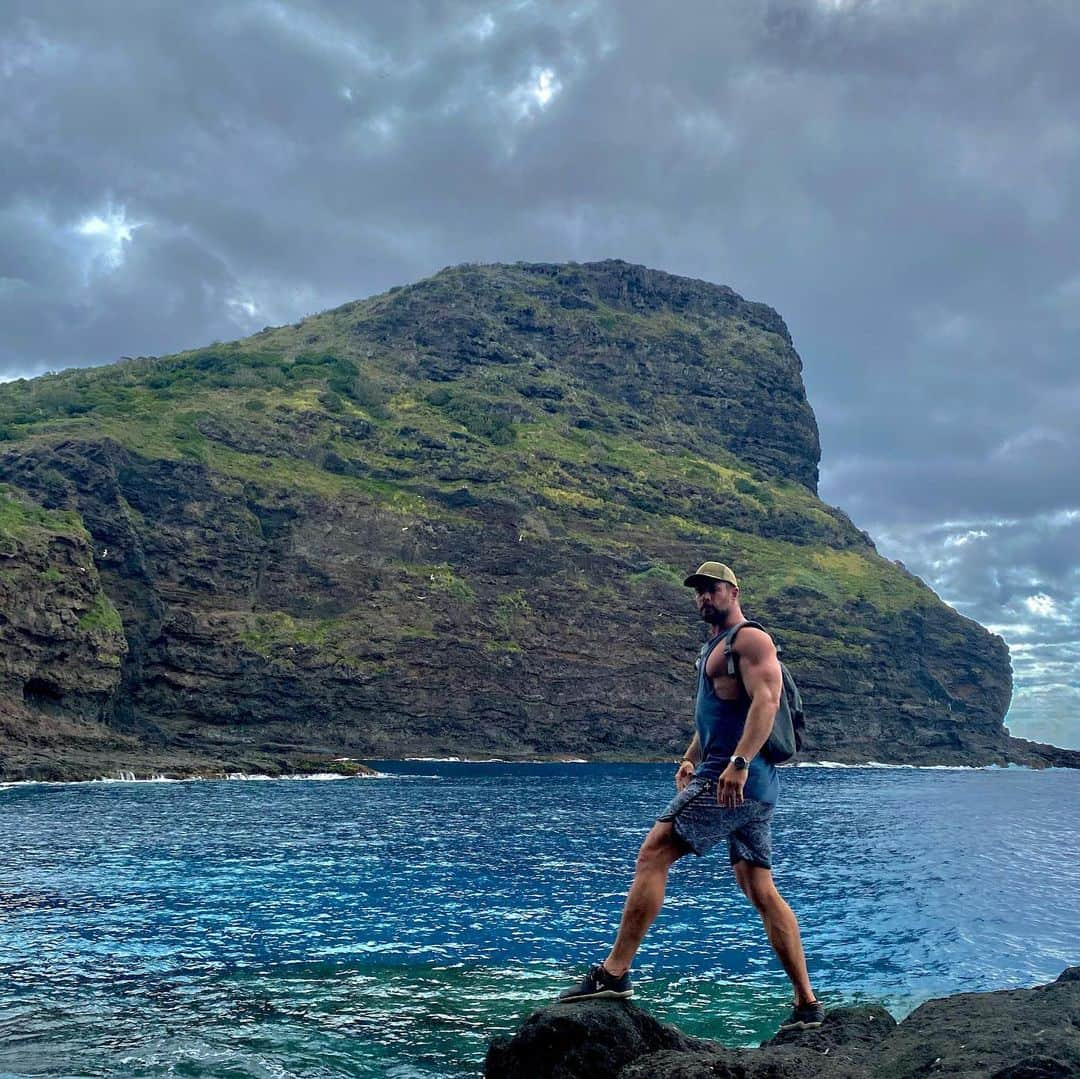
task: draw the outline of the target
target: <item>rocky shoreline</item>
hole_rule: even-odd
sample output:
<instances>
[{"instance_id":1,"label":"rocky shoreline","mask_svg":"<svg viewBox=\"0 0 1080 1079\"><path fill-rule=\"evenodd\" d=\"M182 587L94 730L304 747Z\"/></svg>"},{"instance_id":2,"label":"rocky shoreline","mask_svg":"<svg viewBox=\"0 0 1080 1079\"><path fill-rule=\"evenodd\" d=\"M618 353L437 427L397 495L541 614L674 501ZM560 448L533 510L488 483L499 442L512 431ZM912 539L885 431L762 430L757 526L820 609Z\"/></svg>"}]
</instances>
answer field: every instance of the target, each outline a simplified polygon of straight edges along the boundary
<instances>
[{"instance_id":1,"label":"rocky shoreline","mask_svg":"<svg viewBox=\"0 0 1080 1079\"><path fill-rule=\"evenodd\" d=\"M128 760L113 758L95 768L93 762L73 762L39 763L32 767L19 770L4 767L0 760L0 784L37 783L74 783L108 781L127 781L134 782L245 779L275 779L335 776L342 778L365 778L379 775L374 769L358 761L345 759L281 761L274 767L266 767L264 761L253 767L243 763L211 762L193 757L170 761L138 756Z\"/></svg>"},{"instance_id":2,"label":"rocky shoreline","mask_svg":"<svg viewBox=\"0 0 1080 1079\"><path fill-rule=\"evenodd\" d=\"M63 760L36 753L32 759L20 760L8 746L9 758L0 753L0 783L37 782L82 782L111 779L150 780L224 779L234 776L277 778L338 773L344 776L376 774L373 769L356 759L256 755L232 759L208 758L197 753L157 753L137 749L111 753L89 752L66 752ZM906 764L846 758L842 753L826 760L800 759L796 767L972 769L1013 767L1044 768L1080 768L1080 751L1065 749L1012 739L1017 751L1001 759L950 760L947 764L920 756ZM612 755L584 758L557 754L551 755L476 757L433 754L381 759L447 761L473 764L590 763L668 764L671 758Z\"/></svg>"},{"instance_id":3,"label":"rocky shoreline","mask_svg":"<svg viewBox=\"0 0 1080 1079\"><path fill-rule=\"evenodd\" d=\"M931 1075L992 1079L1058 1079L1080 1075L1080 965L1067 968L1054 982L1034 988L959 994L926 1002L899 1023L882 1007L875 1005L832 1009L820 1029L784 1031L755 1048L733 1048L687 1035L628 1002L600 1001L550 1005L531 1015L514 1036L491 1041L484 1066L487 1079L855 1079L906 1079Z\"/></svg>"}]
</instances>

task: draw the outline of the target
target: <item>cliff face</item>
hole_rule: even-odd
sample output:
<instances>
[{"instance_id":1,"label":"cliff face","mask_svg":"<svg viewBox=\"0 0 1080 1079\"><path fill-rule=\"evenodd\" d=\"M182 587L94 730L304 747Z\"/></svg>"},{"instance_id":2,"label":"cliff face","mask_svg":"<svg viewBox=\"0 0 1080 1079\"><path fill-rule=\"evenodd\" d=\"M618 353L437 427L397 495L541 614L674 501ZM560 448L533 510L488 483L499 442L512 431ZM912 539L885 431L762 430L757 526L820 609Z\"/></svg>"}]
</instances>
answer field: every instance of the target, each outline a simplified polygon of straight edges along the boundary
<instances>
[{"instance_id":1,"label":"cliff face","mask_svg":"<svg viewBox=\"0 0 1080 1079\"><path fill-rule=\"evenodd\" d=\"M0 486L0 754L29 757L130 748L130 742L105 725L121 681L122 667L127 648L118 614L102 588L90 549L90 538L74 514L45 512L9 488Z\"/></svg>"},{"instance_id":2,"label":"cliff face","mask_svg":"<svg viewBox=\"0 0 1080 1079\"><path fill-rule=\"evenodd\" d=\"M950 763L1004 761L1017 754L1001 724L1012 686L1005 643L943 605L922 583L877 555L868 537L816 497L818 437L789 336L777 314L726 289L612 261L593 265L465 267L229 345L0 386L0 477L23 510L52 520L52 540L8 541L5 563L15 575L0 616L0 775L98 774L103 767L291 769L300 758L405 754L643 756L679 753L688 739L693 657L702 632L681 575L709 556L733 564L743 582L743 607L772 628L803 687L810 715L811 754L830 759ZM39 613L100 603L118 616L124 633L89 645ZM91 725L109 747L71 753L60 720ZM71 592L72 572L85 579L86 595Z\"/></svg>"}]
</instances>

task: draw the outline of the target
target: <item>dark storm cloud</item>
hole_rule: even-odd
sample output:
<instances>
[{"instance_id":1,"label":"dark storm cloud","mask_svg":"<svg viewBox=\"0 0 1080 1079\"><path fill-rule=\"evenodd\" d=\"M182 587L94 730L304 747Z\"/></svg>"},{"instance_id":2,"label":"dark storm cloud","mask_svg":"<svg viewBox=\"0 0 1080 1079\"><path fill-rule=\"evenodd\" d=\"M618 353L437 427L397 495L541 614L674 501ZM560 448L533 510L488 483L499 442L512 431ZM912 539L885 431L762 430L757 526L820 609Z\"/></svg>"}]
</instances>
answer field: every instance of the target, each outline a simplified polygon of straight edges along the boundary
<instances>
[{"instance_id":1,"label":"dark storm cloud","mask_svg":"<svg viewBox=\"0 0 1080 1079\"><path fill-rule=\"evenodd\" d=\"M722 283L778 308L793 331L823 434L823 495L884 536L884 551L920 564L929 580L991 625L1020 625L977 577L931 568L949 535L941 521L1015 522L979 541L997 558L1019 542L1032 581L1056 572L1055 612L1068 609L1076 535L1044 524L1077 505L1080 302L1080 137L1075 118L1080 8L1054 2L896 0L654 4L646 1L358 4L329 2L31 4L8 1L0 31L0 376L160 352L236 336L423 276L446 264L477 260L622 258ZM1048 736L1050 707L1029 705L1022 646L1013 729ZM1043 613L1050 648L1068 629Z\"/></svg>"}]
</instances>

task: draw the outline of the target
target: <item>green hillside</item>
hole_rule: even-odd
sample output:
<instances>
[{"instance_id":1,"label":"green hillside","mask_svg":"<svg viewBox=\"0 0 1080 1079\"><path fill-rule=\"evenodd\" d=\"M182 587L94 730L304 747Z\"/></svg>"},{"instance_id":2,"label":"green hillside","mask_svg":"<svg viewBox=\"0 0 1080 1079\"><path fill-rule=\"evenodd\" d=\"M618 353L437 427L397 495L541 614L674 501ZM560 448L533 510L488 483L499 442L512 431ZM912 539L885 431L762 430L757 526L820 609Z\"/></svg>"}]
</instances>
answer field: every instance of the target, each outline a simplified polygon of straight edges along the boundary
<instances>
[{"instance_id":1,"label":"green hillside","mask_svg":"<svg viewBox=\"0 0 1080 1079\"><path fill-rule=\"evenodd\" d=\"M1003 642L948 609L921 582L877 554L867 536L816 497L818 435L789 334L777 314L726 289L616 262L583 265L468 266L239 341L166 357L139 358L0 386L0 477L29 504L89 533L104 595L122 620L128 647L121 684L92 718L78 692L50 697L52 713L72 723L96 720L140 740L145 760L168 766L176 746L225 767L287 768L296 755L458 754L643 756L678 752L688 727L688 666L699 632L681 576L704 557L723 558L740 572L745 607L774 628L815 709L815 750L846 759L1005 759L1010 673ZM20 714L40 721L40 707L23 693L25 662L0 690ZM8 771L43 767L32 746L7 753ZM16 524L0 513L0 541Z\"/></svg>"}]
</instances>

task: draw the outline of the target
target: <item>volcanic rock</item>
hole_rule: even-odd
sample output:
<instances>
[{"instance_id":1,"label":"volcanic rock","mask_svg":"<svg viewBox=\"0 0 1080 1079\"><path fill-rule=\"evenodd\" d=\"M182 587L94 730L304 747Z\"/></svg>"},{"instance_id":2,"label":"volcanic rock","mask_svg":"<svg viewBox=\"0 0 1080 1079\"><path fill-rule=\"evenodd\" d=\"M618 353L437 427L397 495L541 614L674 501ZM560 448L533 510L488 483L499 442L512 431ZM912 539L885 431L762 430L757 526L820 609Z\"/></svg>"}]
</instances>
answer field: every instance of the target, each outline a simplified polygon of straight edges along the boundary
<instances>
[{"instance_id":1,"label":"volcanic rock","mask_svg":"<svg viewBox=\"0 0 1080 1079\"><path fill-rule=\"evenodd\" d=\"M899 1024L880 1006L841 1008L828 1012L824 1024L818 1029L783 1031L757 1048L730 1048L688 1037L674 1027L661 1023L631 1003L601 1001L551 1005L531 1015L513 1037L492 1040L485 1063L486 1079L719 1079L914 1079L930 1075L946 1075L968 1079L1057 1079L1080 1075L1080 967L1068 968L1054 983L1029 989L961 994L925 1003Z\"/></svg>"}]
</instances>

